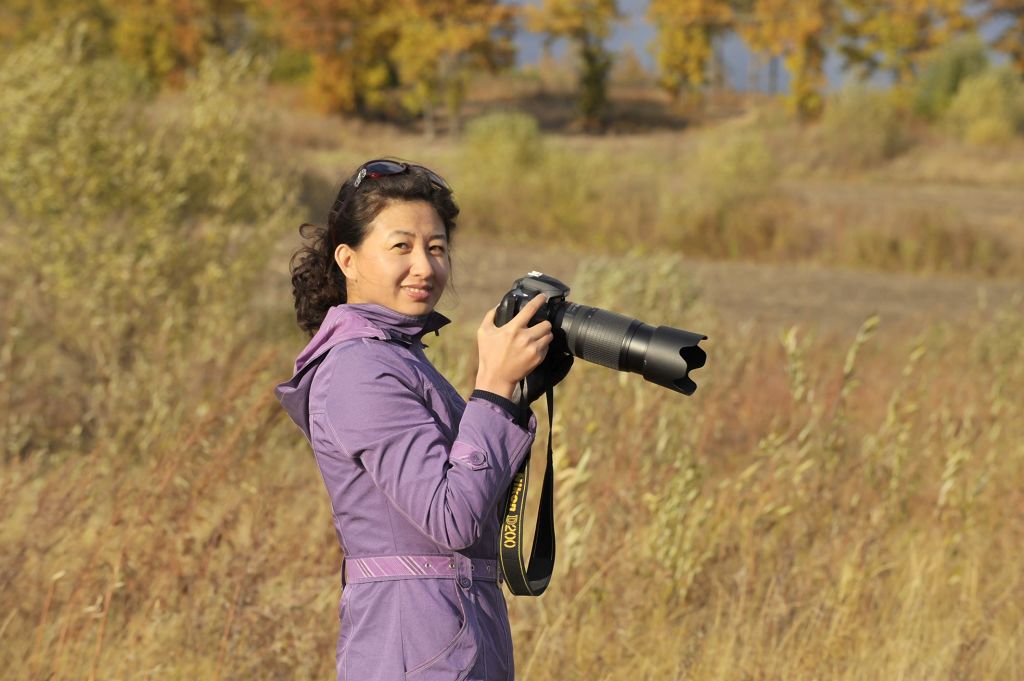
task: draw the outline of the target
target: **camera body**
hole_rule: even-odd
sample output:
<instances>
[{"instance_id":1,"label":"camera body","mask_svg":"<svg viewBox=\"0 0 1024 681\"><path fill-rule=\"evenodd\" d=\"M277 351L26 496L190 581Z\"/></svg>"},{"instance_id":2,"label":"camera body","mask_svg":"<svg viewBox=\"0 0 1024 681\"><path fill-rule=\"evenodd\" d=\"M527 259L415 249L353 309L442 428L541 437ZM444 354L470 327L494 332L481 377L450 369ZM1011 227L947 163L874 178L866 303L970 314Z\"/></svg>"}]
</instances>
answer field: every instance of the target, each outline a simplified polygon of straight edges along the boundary
<instances>
[{"instance_id":1,"label":"camera body","mask_svg":"<svg viewBox=\"0 0 1024 681\"><path fill-rule=\"evenodd\" d=\"M526 276L516 280L512 288L502 299L497 309L494 322L496 326L502 326L510 320L521 310L524 305L538 295L545 295L548 299L529 322L530 326L545 320L555 324L555 315L561 306L565 304L570 291L569 287L559 280L536 271L531 271Z\"/></svg>"},{"instance_id":2,"label":"camera body","mask_svg":"<svg viewBox=\"0 0 1024 681\"><path fill-rule=\"evenodd\" d=\"M533 271L516 281L499 303L495 316L495 326L502 326L515 316L530 299L542 294L549 298L530 321L529 326L544 320L551 321L554 338L548 354L557 357L570 355L617 370L639 373L647 380L687 395L693 394L697 386L688 376L688 372L705 365L706 353L698 345L705 335L665 326L654 327L634 318L597 308L567 301L570 288L558 279Z\"/></svg>"}]
</instances>

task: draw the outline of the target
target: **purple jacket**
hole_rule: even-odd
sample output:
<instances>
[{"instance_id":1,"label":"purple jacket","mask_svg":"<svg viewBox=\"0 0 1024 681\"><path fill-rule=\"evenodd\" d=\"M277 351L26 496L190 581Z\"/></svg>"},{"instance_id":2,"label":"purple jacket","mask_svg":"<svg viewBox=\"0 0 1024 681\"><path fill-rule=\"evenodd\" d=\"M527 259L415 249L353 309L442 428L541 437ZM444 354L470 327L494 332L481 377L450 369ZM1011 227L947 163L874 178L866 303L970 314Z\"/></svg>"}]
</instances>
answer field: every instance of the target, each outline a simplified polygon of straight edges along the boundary
<instances>
[{"instance_id":1,"label":"purple jacket","mask_svg":"<svg viewBox=\"0 0 1024 681\"><path fill-rule=\"evenodd\" d=\"M310 442L332 505L334 523L345 558L345 583L339 609L341 625L337 648L338 681L505 681L514 678L512 645L504 596L496 575L500 501L528 452L535 435L535 419L525 429L515 423L509 411L493 401L474 396L466 403L425 357L420 337L450 321L436 312L424 317L408 317L376 304L333 306L318 332L296 360L294 378L277 386L277 397Z\"/></svg>"}]
</instances>

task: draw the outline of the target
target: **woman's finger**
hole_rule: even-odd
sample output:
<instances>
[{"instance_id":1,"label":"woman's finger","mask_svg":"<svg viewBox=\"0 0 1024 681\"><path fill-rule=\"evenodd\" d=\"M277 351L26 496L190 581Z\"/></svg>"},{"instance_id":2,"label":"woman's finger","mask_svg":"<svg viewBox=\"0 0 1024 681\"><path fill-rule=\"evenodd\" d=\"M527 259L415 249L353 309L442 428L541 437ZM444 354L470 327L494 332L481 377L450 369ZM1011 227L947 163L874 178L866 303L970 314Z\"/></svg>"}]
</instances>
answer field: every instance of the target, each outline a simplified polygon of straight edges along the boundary
<instances>
[{"instance_id":1,"label":"woman's finger","mask_svg":"<svg viewBox=\"0 0 1024 681\"><path fill-rule=\"evenodd\" d=\"M509 323L514 323L518 326L524 328L528 326L529 322L547 299L544 295L538 294L524 305L519 312Z\"/></svg>"},{"instance_id":2,"label":"woman's finger","mask_svg":"<svg viewBox=\"0 0 1024 681\"><path fill-rule=\"evenodd\" d=\"M546 320L524 330L527 333L528 337L535 340L552 334L552 326L550 322Z\"/></svg>"}]
</instances>

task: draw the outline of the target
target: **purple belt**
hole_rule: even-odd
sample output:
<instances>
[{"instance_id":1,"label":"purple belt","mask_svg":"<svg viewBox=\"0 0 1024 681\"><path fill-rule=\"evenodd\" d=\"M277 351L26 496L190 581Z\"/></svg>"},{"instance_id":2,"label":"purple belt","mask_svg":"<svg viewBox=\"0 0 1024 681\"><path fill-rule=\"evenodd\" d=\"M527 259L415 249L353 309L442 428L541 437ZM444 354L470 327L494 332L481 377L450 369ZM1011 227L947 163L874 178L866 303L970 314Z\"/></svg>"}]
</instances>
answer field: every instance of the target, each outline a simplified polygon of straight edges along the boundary
<instances>
[{"instance_id":1,"label":"purple belt","mask_svg":"<svg viewBox=\"0 0 1024 681\"><path fill-rule=\"evenodd\" d=\"M500 582L497 560L469 558L460 554L399 555L368 557L346 557L343 566L345 583L361 583L400 580L405 579L455 579L463 588L469 588L474 581Z\"/></svg>"}]
</instances>

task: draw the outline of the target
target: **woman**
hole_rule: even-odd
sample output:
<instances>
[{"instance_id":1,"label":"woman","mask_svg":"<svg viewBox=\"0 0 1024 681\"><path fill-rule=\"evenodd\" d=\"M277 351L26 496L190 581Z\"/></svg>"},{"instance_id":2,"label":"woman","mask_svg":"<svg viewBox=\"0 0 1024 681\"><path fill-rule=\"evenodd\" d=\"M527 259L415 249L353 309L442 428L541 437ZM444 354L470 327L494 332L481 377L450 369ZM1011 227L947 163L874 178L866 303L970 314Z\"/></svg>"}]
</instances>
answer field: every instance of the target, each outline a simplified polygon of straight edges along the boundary
<instances>
[{"instance_id":1,"label":"woman","mask_svg":"<svg viewBox=\"0 0 1024 681\"><path fill-rule=\"evenodd\" d=\"M278 398L310 442L331 501L335 528L345 556L336 667L341 681L419 681L504 680L514 678L511 638L497 563L499 501L528 452L535 435L535 420L517 423L517 405L511 401L515 385L543 359L552 340L550 323L527 324L544 300L539 295L505 326L495 327L491 309L477 331L479 362L474 392L465 402L424 356L422 335L438 330L450 321L434 310L449 278L451 240L458 211L446 181L425 167L389 160L365 162L342 186L324 229L305 224L299 231L313 242L292 257L292 277L298 322L313 337L295 363L295 377L277 387Z\"/></svg>"}]
</instances>

